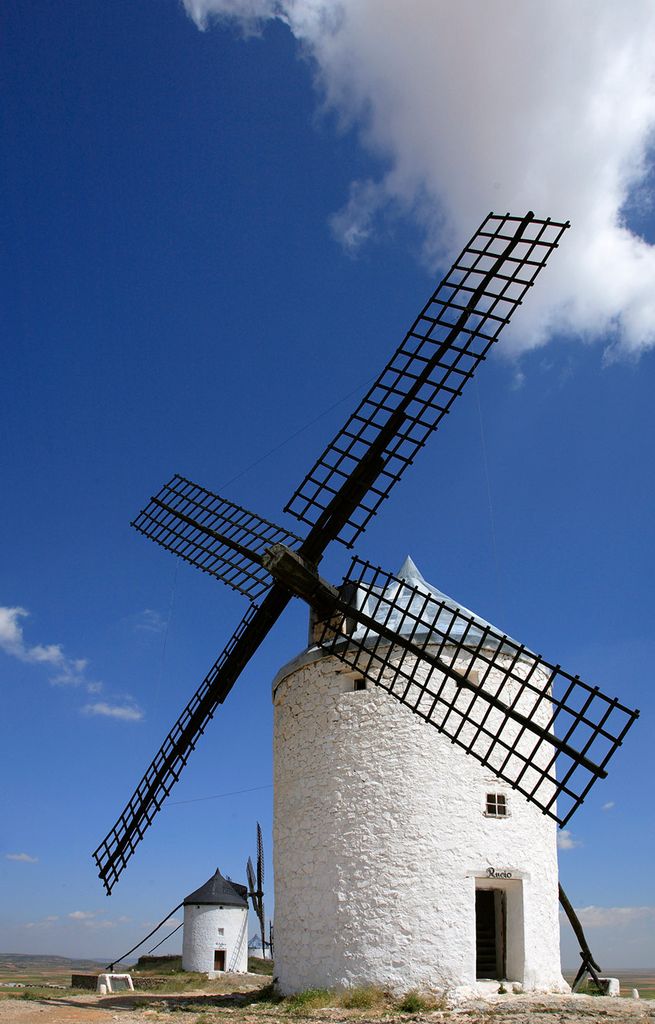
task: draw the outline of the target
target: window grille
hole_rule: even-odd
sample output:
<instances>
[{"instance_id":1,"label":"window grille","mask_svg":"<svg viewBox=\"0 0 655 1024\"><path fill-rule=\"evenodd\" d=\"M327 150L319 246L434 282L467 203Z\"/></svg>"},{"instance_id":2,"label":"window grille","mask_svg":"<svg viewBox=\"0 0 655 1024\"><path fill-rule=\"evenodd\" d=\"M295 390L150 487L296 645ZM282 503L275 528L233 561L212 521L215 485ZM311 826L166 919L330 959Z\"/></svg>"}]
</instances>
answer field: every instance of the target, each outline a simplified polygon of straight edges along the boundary
<instances>
[{"instance_id":1,"label":"window grille","mask_svg":"<svg viewBox=\"0 0 655 1024\"><path fill-rule=\"evenodd\" d=\"M508 816L508 811L506 795L498 793L487 793L486 798L486 806L485 815L492 817L504 817Z\"/></svg>"}]
</instances>

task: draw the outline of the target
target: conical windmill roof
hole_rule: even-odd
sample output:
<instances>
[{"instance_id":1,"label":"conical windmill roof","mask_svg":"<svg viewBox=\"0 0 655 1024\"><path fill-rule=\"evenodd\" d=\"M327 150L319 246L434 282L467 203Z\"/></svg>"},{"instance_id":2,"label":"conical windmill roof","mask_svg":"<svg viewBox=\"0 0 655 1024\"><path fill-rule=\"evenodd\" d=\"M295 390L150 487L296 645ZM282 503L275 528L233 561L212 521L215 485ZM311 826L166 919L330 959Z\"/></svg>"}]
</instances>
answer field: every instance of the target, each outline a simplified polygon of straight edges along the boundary
<instances>
[{"instance_id":1,"label":"conical windmill roof","mask_svg":"<svg viewBox=\"0 0 655 1024\"><path fill-rule=\"evenodd\" d=\"M406 586L399 587L395 582L386 589L382 588L360 589L355 598L356 605L366 614L402 635L412 632L413 622L410 614L420 615L426 623L425 632L434 632L449 637L455 644L462 640L465 630L467 646L477 645L487 629L492 629L502 634L496 627L452 598L424 579L411 557L407 557L396 575ZM361 639L370 632L366 626L358 625L353 637ZM425 596L433 597L435 604L425 605ZM473 625L468 629L470 619ZM402 614L409 611L410 616ZM389 614L389 605L393 608Z\"/></svg>"},{"instance_id":2,"label":"conical windmill roof","mask_svg":"<svg viewBox=\"0 0 655 1024\"><path fill-rule=\"evenodd\" d=\"M442 643L444 635L456 645L461 642L468 623L472 623L466 633L466 646L470 648L478 645L484 636L484 646L498 649L503 643L485 631L490 629L509 641L508 652L513 654L519 645L499 629L425 580L412 559L408 555L396 576L402 582L400 586L395 582L387 588L359 588L354 596L353 603L371 618L384 624L402 635L410 635L412 622L402 615L403 609L420 615L426 625L424 631L416 630L416 637L434 632L436 642ZM279 669L273 680L273 692L288 674L301 666L324 657L325 653L317 644L311 644L308 648ZM351 638L364 644L375 639L374 628L358 624ZM347 644L349 638L345 636L338 643ZM434 600L425 604L425 596Z\"/></svg>"},{"instance_id":3,"label":"conical windmill roof","mask_svg":"<svg viewBox=\"0 0 655 1024\"><path fill-rule=\"evenodd\" d=\"M242 907L247 908L247 888L222 876L218 867L216 872L199 888L184 898L184 905L190 904L201 905L216 905Z\"/></svg>"}]
</instances>

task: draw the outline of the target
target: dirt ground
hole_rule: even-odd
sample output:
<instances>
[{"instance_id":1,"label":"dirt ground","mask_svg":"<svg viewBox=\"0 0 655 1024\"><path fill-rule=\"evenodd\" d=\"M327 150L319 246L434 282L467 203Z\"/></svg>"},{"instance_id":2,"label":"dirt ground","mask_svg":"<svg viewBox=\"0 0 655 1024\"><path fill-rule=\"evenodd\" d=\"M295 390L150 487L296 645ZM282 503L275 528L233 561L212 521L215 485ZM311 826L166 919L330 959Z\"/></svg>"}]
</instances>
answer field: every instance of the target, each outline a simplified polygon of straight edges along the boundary
<instances>
[{"instance_id":1,"label":"dirt ground","mask_svg":"<svg viewBox=\"0 0 655 1024\"><path fill-rule=\"evenodd\" d=\"M413 1020L440 1024L589 1024L630 1024L638 1022L655 1022L655 1001L583 996L540 996L516 995L492 996L449 1009L418 1013L376 1012L369 1010L347 1010L330 1007L313 1011L292 1012L269 1003L254 1004L245 998L240 1006L239 996L189 992L182 995L135 993L105 996L92 993L67 996L64 992L51 996L0 999L0 1024L108 1024L117 1020L123 1024L297 1024L301 1021L317 1024L407 1024Z\"/></svg>"}]
</instances>

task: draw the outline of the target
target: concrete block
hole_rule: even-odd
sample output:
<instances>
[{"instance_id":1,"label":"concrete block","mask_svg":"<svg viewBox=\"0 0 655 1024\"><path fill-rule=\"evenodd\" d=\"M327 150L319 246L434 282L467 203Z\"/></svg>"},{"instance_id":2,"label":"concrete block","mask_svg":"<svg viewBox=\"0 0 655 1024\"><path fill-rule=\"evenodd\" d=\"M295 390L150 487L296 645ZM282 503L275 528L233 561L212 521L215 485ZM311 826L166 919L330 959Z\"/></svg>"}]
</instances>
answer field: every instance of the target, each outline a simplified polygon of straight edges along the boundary
<instances>
[{"instance_id":1,"label":"concrete block","mask_svg":"<svg viewBox=\"0 0 655 1024\"><path fill-rule=\"evenodd\" d=\"M611 997L618 997L620 994L620 984L618 978L608 977L599 977L599 980L604 990L604 994Z\"/></svg>"},{"instance_id":2,"label":"concrete block","mask_svg":"<svg viewBox=\"0 0 655 1024\"><path fill-rule=\"evenodd\" d=\"M126 973L105 973L98 976L97 985L97 991L102 993L104 988L104 993L111 993L128 990L133 992L134 988L131 975Z\"/></svg>"}]
</instances>

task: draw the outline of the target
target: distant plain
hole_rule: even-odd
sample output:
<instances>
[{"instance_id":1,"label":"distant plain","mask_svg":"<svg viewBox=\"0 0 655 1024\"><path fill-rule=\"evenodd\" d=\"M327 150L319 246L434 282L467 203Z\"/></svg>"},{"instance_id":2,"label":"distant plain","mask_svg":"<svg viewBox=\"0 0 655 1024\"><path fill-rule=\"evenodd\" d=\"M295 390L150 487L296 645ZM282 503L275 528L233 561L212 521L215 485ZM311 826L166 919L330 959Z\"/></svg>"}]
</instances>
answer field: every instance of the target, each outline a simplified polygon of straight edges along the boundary
<instances>
[{"instance_id":1,"label":"distant plain","mask_svg":"<svg viewBox=\"0 0 655 1024\"><path fill-rule=\"evenodd\" d=\"M0 996L14 994L16 990L12 986L23 986L36 989L58 986L69 988L72 972L98 972L106 969L106 963L82 958L71 959L54 955L45 955L0 953ZM621 995L630 997L632 990L637 989L642 999L655 999L655 968L603 968L603 975L620 978ZM576 974L574 970L564 969L564 977L571 983ZM122 969L129 970L134 961L127 961Z\"/></svg>"}]
</instances>

